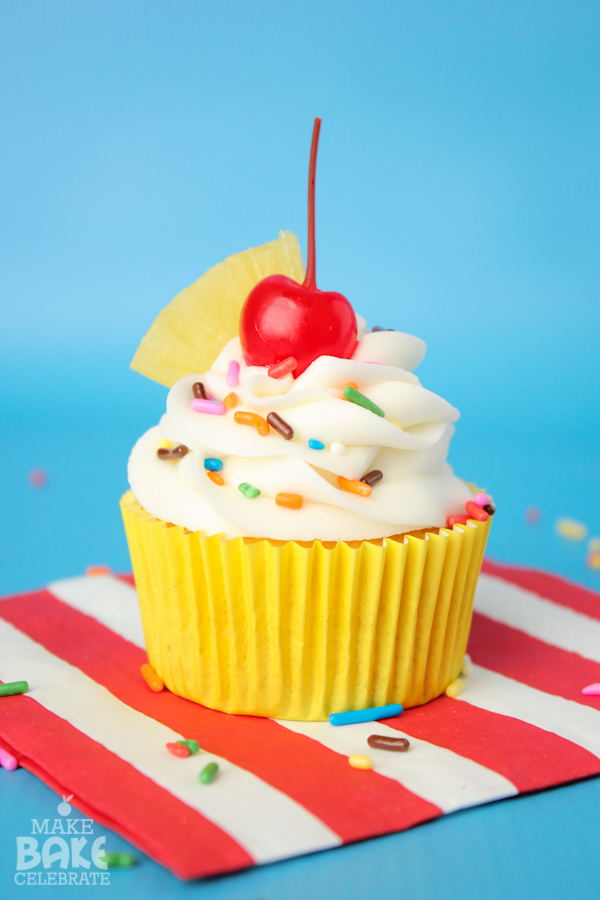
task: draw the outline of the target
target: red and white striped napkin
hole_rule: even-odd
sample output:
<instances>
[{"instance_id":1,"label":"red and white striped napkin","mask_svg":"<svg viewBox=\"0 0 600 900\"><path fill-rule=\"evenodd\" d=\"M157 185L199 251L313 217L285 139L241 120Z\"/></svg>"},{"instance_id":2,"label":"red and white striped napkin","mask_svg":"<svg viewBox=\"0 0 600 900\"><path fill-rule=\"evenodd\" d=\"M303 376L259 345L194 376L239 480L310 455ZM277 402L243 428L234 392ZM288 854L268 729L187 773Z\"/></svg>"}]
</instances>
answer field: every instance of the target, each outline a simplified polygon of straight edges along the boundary
<instances>
[{"instance_id":1,"label":"red and white striped napkin","mask_svg":"<svg viewBox=\"0 0 600 900\"><path fill-rule=\"evenodd\" d=\"M0 600L0 681L28 680L29 694L0 699L0 745L60 794L74 794L73 804L100 824L111 827L182 878L215 875L405 829L445 813L600 773L600 697L582 695L582 687L600 681L600 595L548 574L486 562L479 583L469 650L476 666L458 699L444 697L384 722L340 727L229 715L201 707L165 691L152 694L140 676L140 665L147 660L132 577L95 576L61 580L42 590ZM409 737L411 749L403 755L369 748L365 740L372 733ZM184 760L169 755L164 744L182 738L198 740L203 752ZM352 770L346 756L366 752L375 763L372 771ZM211 785L202 785L196 776L210 760L219 763L219 775Z\"/></svg>"}]
</instances>

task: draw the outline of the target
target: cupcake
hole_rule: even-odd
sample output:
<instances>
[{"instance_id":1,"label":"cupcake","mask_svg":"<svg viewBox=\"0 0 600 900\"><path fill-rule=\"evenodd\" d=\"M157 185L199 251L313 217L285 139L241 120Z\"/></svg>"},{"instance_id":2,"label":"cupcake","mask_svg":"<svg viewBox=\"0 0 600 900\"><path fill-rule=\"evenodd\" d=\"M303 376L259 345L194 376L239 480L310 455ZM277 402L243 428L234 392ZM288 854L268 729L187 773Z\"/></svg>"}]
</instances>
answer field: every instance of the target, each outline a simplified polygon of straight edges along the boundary
<instances>
[{"instance_id":1,"label":"cupcake","mask_svg":"<svg viewBox=\"0 0 600 900\"><path fill-rule=\"evenodd\" d=\"M474 594L491 520L468 484L456 477L446 460L458 410L422 386L414 372L425 354L425 342L406 333L367 328L341 293L317 291L314 275L314 177L319 124L316 120L309 174L309 254L305 279L297 239L285 232L277 241L229 258L181 294L160 314L134 357L132 367L170 387L164 416L135 444L128 465L130 489L121 504L139 598L150 664L171 691L209 707L233 713L302 720L325 720L330 713L398 702L408 708L438 697L459 675L468 638Z\"/></svg>"}]
</instances>

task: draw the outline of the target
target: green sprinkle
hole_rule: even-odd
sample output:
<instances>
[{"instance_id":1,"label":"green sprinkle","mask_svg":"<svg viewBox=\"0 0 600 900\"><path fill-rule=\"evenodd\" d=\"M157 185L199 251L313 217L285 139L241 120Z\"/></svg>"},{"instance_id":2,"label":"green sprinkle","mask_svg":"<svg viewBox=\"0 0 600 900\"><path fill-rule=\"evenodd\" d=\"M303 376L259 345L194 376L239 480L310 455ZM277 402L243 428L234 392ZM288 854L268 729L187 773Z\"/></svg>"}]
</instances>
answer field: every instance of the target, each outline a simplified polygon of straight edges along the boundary
<instances>
[{"instance_id":1,"label":"green sprinkle","mask_svg":"<svg viewBox=\"0 0 600 900\"><path fill-rule=\"evenodd\" d=\"M218 763L211 762L200 772L199 777L200 782L204 784L208 784L213 781L218 771Z\"/></svg>"},{"instance_id":2,"label":"green sprinkle","mask_svg":"<svg viewBox=\"0 0 600 900\"><path fill-rule=\"evenodd\" d=\"M343 393L344 398L364 408L381 417L385 417L384 411L370 400L364 395L350 386L346 386Z\"/></svg>"},{"instance_id":3,"label":"green sprinkle","mask_svg":"<svg viewBox=\"0 0 600 900\"><path fill-rule=\"evenodd\" d=\"M7 696L21 694L28 692L29 689L27 681L19 681L17 682L0 684L0 696Z\"/></svg>"},{"instance_id":4,"label":"green sprinkle","mask_svg":"<svg viewBox=\"0 0 600 900\"><path fill-rule=\"evenodd\" d=\"M132 854L125 852L105 852L104 854L99 856L98 860L106 864L110 868L131 868L137 863L136 859Z\"/></svg>"},{"instance_id":5,"label":"green sprinkle","mask_svg":"<svg viewBox=\"0 0 600 900\"><path fill-rule=\"evenodd\" d=\"M261 491L257 488L254 487L249 484L244 482L238 485L238 489L248 498L252 499L260 495Z\"/></svg>"},{"instance_id":6,"label":"green sprinkle","mask_svg":"<svg viewBox=\"0 0 600 900\"><path fill-rule=\"evenodd\" d=\"M200 748L198 742L192 739L190 740L181 740L174 742L187 747L190 753L190 754L194 754L198 753Z\"/></svg>"}]
</instances>

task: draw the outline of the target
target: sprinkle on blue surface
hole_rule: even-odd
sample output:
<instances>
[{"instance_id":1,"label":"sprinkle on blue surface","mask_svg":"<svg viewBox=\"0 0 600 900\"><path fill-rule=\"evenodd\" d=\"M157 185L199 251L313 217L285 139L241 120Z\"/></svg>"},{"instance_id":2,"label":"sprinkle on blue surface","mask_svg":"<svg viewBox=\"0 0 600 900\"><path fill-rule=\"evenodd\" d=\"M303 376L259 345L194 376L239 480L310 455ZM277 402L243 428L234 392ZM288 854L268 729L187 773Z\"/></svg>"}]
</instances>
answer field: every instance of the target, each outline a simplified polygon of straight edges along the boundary
<instances>
[{"instance_id":1,"label":"sprinkle on blue surface","mask_svg":"<svg viewBox=\"0 0 600 900\"><path fill-rule=\"evenodd\" d=\"M218 472L223 468L223 464L222 460L215 458L205 458L204 462L204 466L206 470Z\"/></svg>"},{"instance_id":2,"label":"sprinkle on blue surface","mask_svg":"<svg viewBox=\"0 0 600 900\"><path fill-rule=\"evenodd\" d=\"M315 439L309 439L308 443L310 448L318 450L321 450L325 448L325 444L322 442Z\"/></svg>"},{"instance_id":3,"label":"sprinkle on blue surface","mask_svg":"<svg viewBox=\"0 0 600 900\"><path fill-rule=\"evenodd\" d=\"M403 708L401 704L397 703L393 703L382 706L360 710L333 713L329 715L329 720L330 724L336 726L374 721L399 715L403 712Z\"/></svg>"}]
</instances>

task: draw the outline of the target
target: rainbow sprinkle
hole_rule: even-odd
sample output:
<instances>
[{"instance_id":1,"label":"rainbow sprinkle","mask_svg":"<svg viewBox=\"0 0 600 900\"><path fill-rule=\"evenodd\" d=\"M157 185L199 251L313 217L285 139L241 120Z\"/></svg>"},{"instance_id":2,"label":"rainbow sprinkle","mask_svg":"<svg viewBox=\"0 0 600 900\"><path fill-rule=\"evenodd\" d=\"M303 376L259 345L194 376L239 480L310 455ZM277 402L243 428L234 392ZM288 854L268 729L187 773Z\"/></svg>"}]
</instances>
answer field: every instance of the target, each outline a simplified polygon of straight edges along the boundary
<instances>
[{"instance_id":1,"label":"rainbow sprinkle","mask_svg":"<svg viewBox=\"0 0 600 900\"><path fill-rule=\"evenodd\" d=\"M344 389L343 398L362 407L383 418L385 417L384 411L356 389L349 385Z\"/></svg>"},{"instance_id":2,"label":"rainbow sprinkle","mask_svg":"<svg viewBox=\"0 0 600 900\"><path fill-rule=\"evenodd\" d=\"M235 360L231 360L228 365L226 380L229 387L236 387L239 382L239 377L240 367L239 363Z\"/></svg>"},{"instance_id":3,"label":"rainbow sprinkle","mask_svg":"<svg viewBox=\"0 0 600 900\"><path fill-rule=\"evenodd\" d=\"M261 491L257 488L250 485L250 484L243 482L238 485L239 491L243 493L247 498L252 499L260 495Z\"/></svg>"}]
</instances>

